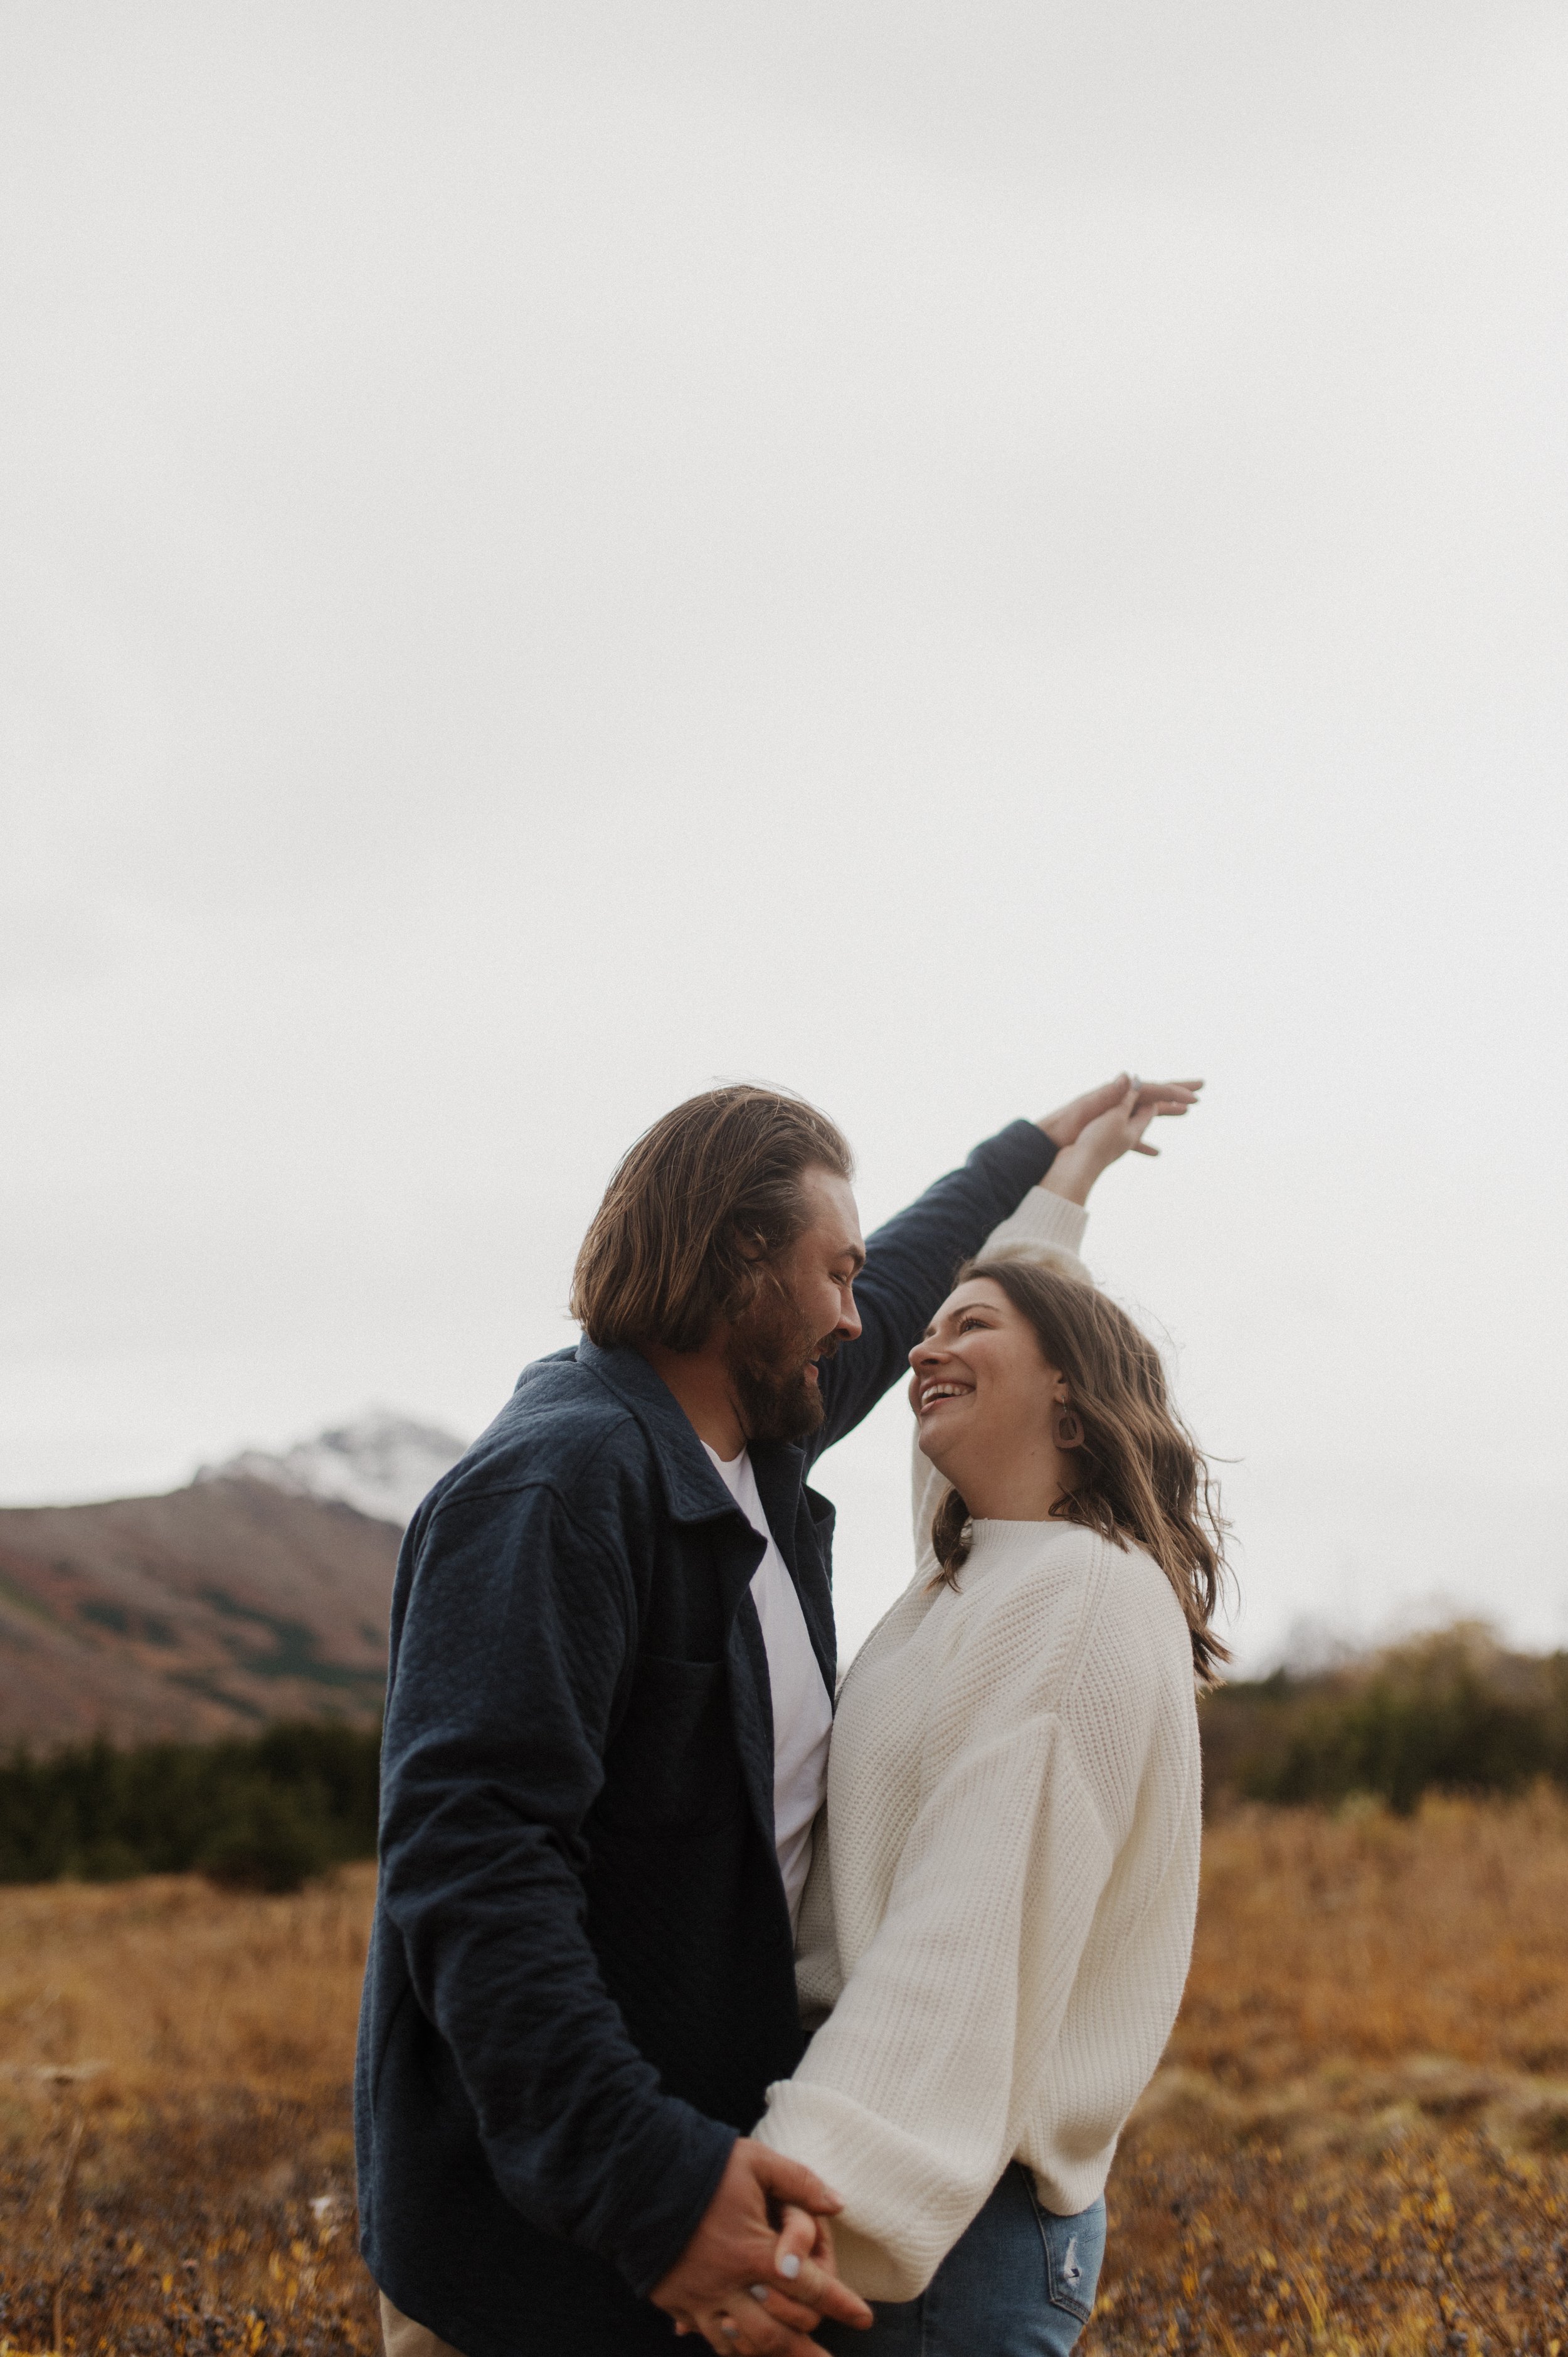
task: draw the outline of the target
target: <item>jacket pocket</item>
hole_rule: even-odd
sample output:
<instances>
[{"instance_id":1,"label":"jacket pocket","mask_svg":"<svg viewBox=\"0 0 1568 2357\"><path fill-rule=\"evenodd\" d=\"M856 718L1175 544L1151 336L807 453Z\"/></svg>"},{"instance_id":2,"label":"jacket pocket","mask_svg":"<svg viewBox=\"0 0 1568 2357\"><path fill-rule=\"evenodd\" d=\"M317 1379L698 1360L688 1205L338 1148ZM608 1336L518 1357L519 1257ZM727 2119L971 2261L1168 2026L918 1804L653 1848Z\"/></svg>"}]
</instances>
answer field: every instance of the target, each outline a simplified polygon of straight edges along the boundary
<instances>
[{"instance_id":1,"label":"jacket pocket","mask_svg":"<svg viewBox=\"0 0 1568 2357\"><path fill-rule=\"evenodd\" d=\"M608 1822L650 1832L698 1830L726 1821L744 1802L737 1758L730 1731L725 1664L722 1662L693 1662L645 1655L639 1663L625 1715L606 1760L606 1781L596 1809Z\"/></svg>"}]
</instances>

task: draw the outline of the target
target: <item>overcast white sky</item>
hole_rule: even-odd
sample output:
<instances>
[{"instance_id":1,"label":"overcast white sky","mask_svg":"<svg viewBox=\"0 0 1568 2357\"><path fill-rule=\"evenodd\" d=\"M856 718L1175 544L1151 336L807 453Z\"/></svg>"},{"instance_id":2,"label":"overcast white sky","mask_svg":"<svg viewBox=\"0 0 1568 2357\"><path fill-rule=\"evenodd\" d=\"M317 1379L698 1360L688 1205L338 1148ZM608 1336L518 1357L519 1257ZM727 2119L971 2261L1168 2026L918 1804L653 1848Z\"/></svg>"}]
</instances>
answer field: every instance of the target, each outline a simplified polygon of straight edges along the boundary
<instances>
[{"instance_id":1,"label":"overcast white sky","mask_svg":"<svg viewBox=\"0 0 1568 2357\"><path fill-rule=\"evenodd\" d=\"M1537 1643L1568 1641L1563 1080L1568 16L1553 5L43 5L0 7L4 759L1 1496L21 1501L164 1487L242 1442L282 1443L376 1398L473 1431L529 1356L561 1344L572 1252L618 1150L665 1104L719 1076L779 1079L822 1101L853 1135L872 1222L996 1126L1127 1064L1208 1074L1210 1103L1097 1198L1089 1251L1101 1276L1167 1337L1188 1414L1231 1469L1250 1662L1270 1658L1302 1615L1358 1634L1450 1599ZM822 1468L843 1506L839 1586L849 1642L905 1578L904 1415L897 1401Z\"/></svg>"}]
</instances>

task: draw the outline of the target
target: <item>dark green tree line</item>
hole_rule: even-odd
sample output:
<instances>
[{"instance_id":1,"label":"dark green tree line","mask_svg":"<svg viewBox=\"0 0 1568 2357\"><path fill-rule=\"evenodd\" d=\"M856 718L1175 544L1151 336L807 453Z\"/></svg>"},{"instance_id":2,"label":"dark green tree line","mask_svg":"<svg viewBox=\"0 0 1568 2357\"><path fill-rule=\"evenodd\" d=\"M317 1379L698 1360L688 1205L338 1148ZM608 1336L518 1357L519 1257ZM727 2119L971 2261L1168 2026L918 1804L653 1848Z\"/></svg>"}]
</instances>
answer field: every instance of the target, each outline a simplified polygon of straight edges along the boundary
<instances>
[{"instance_id":1,"label":"dark green tree line","mask_svg":"<svg viewBox=\"0 0 1568 2357\"><path fill-rule=\"evenodd\" d=\"M156 1743L117 1749L103 1739L38 1758L20 1750L0 1764L0 1883L35 1883L68 1877L92 1881L197 1869L223 1883L269 1890L289 1889L331 1865L375 1854L380 1738L375 1731L303 1723L274 1725L253 1739L209 1743Z\"/></svg>"}]
</instances>

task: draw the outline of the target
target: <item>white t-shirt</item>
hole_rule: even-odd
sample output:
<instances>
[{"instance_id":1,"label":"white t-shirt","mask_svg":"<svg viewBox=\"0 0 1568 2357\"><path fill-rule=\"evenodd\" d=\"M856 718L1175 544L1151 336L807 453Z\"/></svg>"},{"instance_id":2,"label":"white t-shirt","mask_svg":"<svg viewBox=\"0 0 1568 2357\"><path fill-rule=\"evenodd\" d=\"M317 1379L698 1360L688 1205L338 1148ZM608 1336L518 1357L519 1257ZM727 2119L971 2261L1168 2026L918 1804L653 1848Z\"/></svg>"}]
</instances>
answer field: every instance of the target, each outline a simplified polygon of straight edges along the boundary
<instances>
[{"instance_id":1,"label":"white t-shirt","mask_svg":"<svg viewBox=\"0 0 1568 2357\"><path fill-rule=\"evenodd\" d=\"M727 1463L703 1442L708 1456L753 1529L766 1540L765 1553L750 1585L768 1655L774 1729L774 1804L776 1849L793 1924L811 1861L812 1828L824 1796L833 1707L811 1639L797 1590L768 1524L747 1450Z\"/></svg>"}]
</instances>

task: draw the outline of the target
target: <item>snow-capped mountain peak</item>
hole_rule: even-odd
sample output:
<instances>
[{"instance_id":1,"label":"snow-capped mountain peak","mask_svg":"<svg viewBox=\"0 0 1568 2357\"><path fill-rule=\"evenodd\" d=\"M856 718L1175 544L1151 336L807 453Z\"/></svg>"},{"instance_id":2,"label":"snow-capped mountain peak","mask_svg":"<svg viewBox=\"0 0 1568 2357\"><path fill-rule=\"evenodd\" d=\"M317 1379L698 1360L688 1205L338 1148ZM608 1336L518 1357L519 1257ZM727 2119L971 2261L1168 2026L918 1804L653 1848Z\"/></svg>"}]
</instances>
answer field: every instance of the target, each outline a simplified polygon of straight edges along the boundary
<instances>
[{"instance_id":1,"label":"snow-capped mountain peak","mask_svg":"<svg viewBox=\"0 0 1568 2357\"><path fill-rule=\"evenodd\" d=\"M467 1444L448 1432L384 1408L372 1408L358 1418L296 1443L279 1453L247 1448L221 1463L198 1469L196 1481L239 1478L263 1481L292 1492L346 1502L366 1515L403 1526L435 1482L463 1453Z\"/></svg>"}]
</instances>

